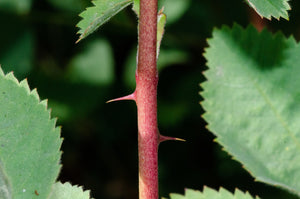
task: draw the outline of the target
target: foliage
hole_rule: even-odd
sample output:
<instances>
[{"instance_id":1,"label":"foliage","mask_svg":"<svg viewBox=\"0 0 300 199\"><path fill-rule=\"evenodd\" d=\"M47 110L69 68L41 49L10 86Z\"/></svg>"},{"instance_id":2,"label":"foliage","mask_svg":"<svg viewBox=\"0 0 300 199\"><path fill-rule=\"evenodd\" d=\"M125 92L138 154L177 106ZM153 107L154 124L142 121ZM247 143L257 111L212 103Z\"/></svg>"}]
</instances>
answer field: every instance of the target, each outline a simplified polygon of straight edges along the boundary
<instances>
[{"instance_id":1,"label":"foliage","mask_svg":"<svg viewBox=\"0 0 300 199\"><path fill-rule=\"evenodd\" d=\"M77 184L84 184L98 198L136 198L136 171L135 114L131 105L108 105L104 106L104 102L133 87L136 43L136 19L126 7L132 4L136 13L139 1L97 1L81 15L82 21L78 24L80 37L80 41L111 19L111 22L81 44L74 46L78 12L90 5L90 1L66 1L48 0L44 2L27 0L21 1L4 1L0 1L0 11L2 28L0 40L0 62L5 73L12 71L20 80L27 76L31 88L37 87L41 98L49 98L49 105L52 109L52 115L59 116L58 122L63 125L64 145L63 167L59 178L62 182L71 180ZM205 54L208 70L204 73L207 80L203 85L204 108L209 130L217 136L217 140L237 161L241 162L256 180L285 188L293 192L299 193L297 161L297 98L297 51L299 44L291 37L287 38L283 35L295 34L295 39L300 40L297 32L299 13L297 8L300 4L296 1L279 0L275 1L249 0L248 4L257 11L259 15L268 19L281 17L292 21L261 22L271 30L282 30L284 34L278 33L274 35L265 30L259 33L250 26L244 29L237 25L214 30ZM163 7L167 17L166 30L162 41L158 63L160 72L159 95L159 111L160 131L167 134L185 138L189 142L183 145L165 143L160 148L160 159L161 195L166 195L171 192L180 192L184 186L196 189L205 184L216 189L221 185L231 191L236 187L262 198L297 198L284 191L255 182L244 170L215 144L210 142L213 138L204 127L206 123L198 117L202 110L197 105L197 81L203 81L204 59L200 56L213 27L231 23L235 21L245 27L251 22L257 22L244 4L240 1L230 4L225 1L205 1L159 0L159 8ZM50 119L45 100L40 102L36 90L30 91L26 81L18 83L12 74L0 74L1 88L10 83L13 89L8 89L6 93L13 92L8 99L1 99L0 117L4 117L4 112L8 111L11 115L10 121L15 121L22 116L13 115L19 106L29 117L23 116L24 122L31 119L25 128L14 126L23 132L31 127L48 130L48 134L35 130L26 137L19 135L33 145L30 152L22 151L31 163L27 165L15 163L22 154L13 159L9 154L16 151L10 148L8 153L1 152L0 186L4 188L0 193L0 197L9 198L21 189L20 194L43 197L50 194L55 198L66 193L89 198L89 192L83 192L81 188L65 183L55 182L58 174L60 153L58 149L61 141L54 119ZM20 188L18 175L5 167L8 163L24 168L23 173L29 173L36 177L44 177L40 183L29 182L27 189ZM43 136L54 141L53 164L42 164L40 160L46 161L45 150L33 150L34 147L41 146ZM198 197L209 194L234 196L223 189L218 192L206 187L203 193L195 191ZM185 196L172 193L171 198L189 198L194 191L188 189ZM23 100L32 103L33 110L24 108ZM235 197L251 197L249 193L245 194L235 191ZM1 135L5 132L2 127L9 124L8 120L2 120ZM242 83L244 89L229 86ZM0 141L16 141L11 136ZM38 110L44 117L33 116ZM31 121L38 121L49 124L45 126ZM52 172L45 172L47 167L53 167ZM27 149L25 144L18 146ZM12 129L13 136L18 133ZM216 74L223 75L221 80Z\"/></svg>"},{"instance_id":2,"label":"foliage","mask_svg":"<svg viewBox=\"0 0 300 199\"><path fill-rule=\"evenodd\" d=\"M296 172L299 167L297 163L299 161L297 147L297 133L286 126L292 118L296 118L292 111L297 109L297 104L291 104L298 94L285 104L284 108L276 109L282 102L283 98L274 93L274 82L278 81L285 72L279 71L271 78L270 88L265 88L266 84L266 68L276 68L278 65L288 71L287 63L281 58L285 55L286 60L294 60L290 57L280 51L295 45L295 41L291 39L288 45L283 42L283 36L279 35L273 40L270 34L263 32L259 38L256 32L250 28L247 33L242 34L239 27L234 27L232 33L225 36L227 30L222 30L219 37L215 35L213 42L209 42L211 48L216 50L209 50L207 54L208 65L215 68L214 72L210 69L207 73L208 83L204 84L205 91L203 94L205 101L203 105L207 112L205 119L209 122L209 129L217 134L221 144L231 153L247 167L258 180L272 184L281 186L291 191L299 194L299 186L297 180L299 177ZM283 17L288 19L286 10L290 8L286 1L276 1L271 3L268 1L248 1L251 6L256 9L259 14L268 18L272 16L276 18ZM284 76L290 80L285 87L285 79L281 80L284 82L282 90L295 86L295 78L290 78L290 75ZM264 72L260 79L258 74L239 67L244 65L247 69L253 67L255 72L260 68ZM248 122L251 115L258 116L266 119L257 121L253 119ZM133 9L139 16L138 1L135 1ZM272 133L273 138L266 139L266 130ZM228 109L224 103L225 98L231 99L228 104ZM297 74L297 71L289 70L290 74ZM241 133L248 135L252 133L251 137L247 136L240 136ZM280 115L287 112L289 114L285 117ZM280 98L277 102L271 101L275 98ZM83 20L89 20L89 17L83 17ZM264 45L266 50L259 48ZM297 50L291 54L297 55ZM158 41L162 40L159 34ZM243 119L242 113L246 113ZM222 64L226 62L229 66ZM233 96L236 91L236 98ZM231 53L226 56L226 52ZM283 130L286 134L281 134ZM281 135L283 139L278 139ZM223 89L224 86L229 90ZM262 126L265 126L262 132ZM224 58L219 56L220 53ZM227 128L230 124L231 128ZM293 129L297 129L296 125ZM288 166L293 162L292 166ZM274 54L277 59L274 59Z\"/></svg>"},{"instance_id":3,"label":"foliage","mask_svg":"<svg viewBox=\"0 0 300 199\"><path fill-rule=\"evenodd\" d=\"M208 81L202 84L204 91L202 95L205 100L202 104L206 112L204 117L208 123L208 128L218 136L217 141L223 145L237 160L241 161L250 172L257 180L282 187L300 195L300 186L299 182L300 172L300 165L299 136L297 130L300 124L297 120L300 109L298 102L300 92L296 89L300 83L297 75L300 70L298 66L300 47L291 36L288 40L280 33L273 36L264 29L260 34L250 25L245 31L237 24L231 29L227 27L213 31L213 39L208 41L210 46L206 51L205 56L208 61L209 70L204 73Z\"/></svg>"},{"instance_id":4,"label":"foliage","mask_svg":"<svg viewBox=\"0 0 300 199\"><path fill-rule=\"evenodd\" d=\"M65 183L63 184L59 182L58 182L53 185L51 195L50 193L49 199L88 199L90 198L90 194L89 191L83 191L81 187L73 186L69 183Z\"/></svg>"},{"instance_id":5,"label":"foliage","mask_svg":"<svg viewBox=\"0 0 300 199\"><path fill-rule=\"evenodd\" d=\"M132 1L130 0L103 0L99 1L93 1L94 5L94 7L87 8L87 10L79 15L83 18L77 25L80 29L78 32L80 35L78 42L92 33L96 30L113 16L132 3Z\"/></svg>"},{"instance_id":6,"label":"foliage","mask_svg":"<svg viewBox=\"0 0 300 199\"><path fill-rule=\"evenodd\" d=\"M19 198L32 198L36 196L43 198L47 198L50 194L66 194L70 187L61 187L56 184L53 188L53 185L58 175L60 168L59 162L60 160L60 153L59 149L62 141L60 137L60 127L55 127L56 119L51 119L49 110L47 110L47 101L40 101L39 97L36 90L31 91L26 80L18 82L12 73L5 75L0 68L0 89L1 95L0 100L1 118L0 127L1 131L0 150L1 163L0 172L0 178L1 188L0 195L2 199ZM87 199L89 195L85 194ZM78 193L83 192L79 190Z\"/></svg>"},{"instance_id":7,"label":"foliage","mask_svg":"<svg viewBox=\"0 0 300 199\"><path fill-rule=\"evenodd\" d=\"M1 146L0 150L1 164L2 182L5 182L6 191L3 192L2 198L29 198L33 197L36 190L44 199L48 195L60 169L59 162L60 154L59 149L61 144L60 133L60 129L55 127L55 120L50 118L49 111L47 111L47 101L40 101L36 90L30 91L26 80L19 83L11 73L5 76L0 70L1 110Z\"/></svg>"},{"instance_id":8,"label":"foliage","mask_svg":"<svg viewBox=\"0 0 300 199\"><path fill-rule=\"evenodd\" d=\"M255 9L257 13L261 15L263 17L267 17L265 18L271 19L271 15L272 16L278 19L281 17L288 19L288 15L287 10L290 10L290 7L288 3L288 0L271 0L273 1L265 0L247 0L248 4Z\"/></svg>"},{"instance_id":9,"label":"foliage","mask_svg":"<svg viewBox=\"0 0 300 199\"><path fill-rule=\"evenodd\" d=\"M244 193L236 189L234 194L232 194L226 190L222 188L218 191L205 187L204 188L203 192L187 189L185 191L185 195L175 194L170 194L171 197L169 198L174 199L209 199L213 198L218 199L238 199L236 198L243 199L252 199L253 197L248 193ZM259 198L257 197L256 197L257 199Z\"/></svg>"}]
</instances>

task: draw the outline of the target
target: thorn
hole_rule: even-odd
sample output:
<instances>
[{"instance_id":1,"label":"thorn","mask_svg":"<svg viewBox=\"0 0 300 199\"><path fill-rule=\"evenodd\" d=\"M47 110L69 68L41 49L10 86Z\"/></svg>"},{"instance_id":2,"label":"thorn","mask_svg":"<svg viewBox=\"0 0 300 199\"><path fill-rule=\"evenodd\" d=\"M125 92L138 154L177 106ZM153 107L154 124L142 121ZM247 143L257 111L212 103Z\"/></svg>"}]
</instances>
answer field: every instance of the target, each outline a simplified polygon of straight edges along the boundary
<instances>
[{"instance_id":1,"label":"thorn","mask_svg":"<svg viewBox=\"0 0 300 199\"><path fill-rule=\"evenodd\" d=\"M131 94L126 96L114 99L110 100L105 103L108 103L117 101L126 100L131 100L136 101L136 97L135 92Z\"/></svg>"},{"instance_id":2,"label":"thorn","mask_svg":"<svg viewBox=\"0 0 300 199\"><path fill-rule=\"evenodd\" d=\"M177 141L181 141L185 142L186 140L179 138L171 137L167 136L159 135L159 141L160 143L166 141L170 140Z\"/></svg>"}]
</instances>

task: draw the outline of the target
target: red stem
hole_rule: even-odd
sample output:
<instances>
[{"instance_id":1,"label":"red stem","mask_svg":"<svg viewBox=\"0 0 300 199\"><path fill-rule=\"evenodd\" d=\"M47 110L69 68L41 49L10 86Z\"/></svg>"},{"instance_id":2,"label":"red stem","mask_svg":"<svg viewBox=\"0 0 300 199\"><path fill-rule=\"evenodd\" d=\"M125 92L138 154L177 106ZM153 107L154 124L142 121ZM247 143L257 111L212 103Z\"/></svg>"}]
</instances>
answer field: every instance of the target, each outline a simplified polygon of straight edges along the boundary
<instances>
[{"instance_id":1,"label":"red stem","mask_svg":"<svg viewBox=\"0 0 300 199\"><path fill-rule=\"evenodd\" d=\"M133 94L107 101L110 102L124 100L133 100L136 102L138 111L138 140L139 162L139 199L158 199L158 147L159 143L168 140L178 140L185 141L182 139L165 136L161 136L158 130L157 123L157 93L158 75L156 63L157 59L156 53L157 37L157 0L140 0L139 40L138 55L138 63L136 73L136 89Z\"/></svg>"},{"instance_id":2,"label":"red stem","mask_svg":"<svg viewBox=\"0 0 300 199\"><path fill-rule=\"evenodd\" d=\"M139 199L158 199L158 163L157 156L159 140L159 134L157 126L157 92L158 76L156 64L157 19L157 0L140 0L139 38L138 57L138 65L136 73L136 102L138 110L138 139L139 161Z\"/></svg>"}]
</instances>

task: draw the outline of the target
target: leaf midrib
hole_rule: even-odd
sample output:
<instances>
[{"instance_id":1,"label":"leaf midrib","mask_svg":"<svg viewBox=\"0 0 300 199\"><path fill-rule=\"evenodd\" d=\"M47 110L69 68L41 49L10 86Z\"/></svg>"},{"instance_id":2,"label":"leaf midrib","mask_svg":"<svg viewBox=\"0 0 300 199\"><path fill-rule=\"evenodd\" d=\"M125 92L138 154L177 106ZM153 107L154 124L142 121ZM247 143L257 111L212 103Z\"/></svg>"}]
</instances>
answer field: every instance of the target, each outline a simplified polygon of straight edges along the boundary
<instances>
[{"instance_id":1,"label":"leaf midrib","mask_svg":"<svg viewBox=\"0 0 300 199\"><path fill-rule=\"evenodd\" d=\"M288 126L284 120L280 115L265 92L264 92L262 88L251 79L252 82L254 86L261 95L265 101L265 102L270 108L271 109L275 116L279 121L279 122L289 135L295 143L298 149L300 150L300 143L297 139L293 132L288 128Z\"/></svg>"}]
</instances>

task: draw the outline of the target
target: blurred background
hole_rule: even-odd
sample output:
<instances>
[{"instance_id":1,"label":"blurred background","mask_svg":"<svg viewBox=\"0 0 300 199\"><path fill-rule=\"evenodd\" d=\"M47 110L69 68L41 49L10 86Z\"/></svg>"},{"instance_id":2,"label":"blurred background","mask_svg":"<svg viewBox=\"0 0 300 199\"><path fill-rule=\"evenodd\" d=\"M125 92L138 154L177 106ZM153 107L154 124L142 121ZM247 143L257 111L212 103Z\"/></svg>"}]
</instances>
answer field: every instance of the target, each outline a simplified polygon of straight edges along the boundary
<instances>
[{"instance_id":1,"label":"blurred background","mask_svg":"<svg viewBox=\"0 0 300 199\"><path fill-rule=\"evenodd\" d=\"M62 159L63 167L58 179L64 182L69 181L91 190L92 196L99 199L138 199L137 121L135 104L129 101L106 104L107 100L132 93L135 87L134 77L137 40L137 18L129 6L91 36L77 44L74 43L78 38L76 24L80 21L79 13L93 4L88 0L0 0L0 63L5 72L13 71L19 80L27 78L32 89L36 87L42 99L47 99L52 110L52 116L58 118L58 125L62 125L62 136L64 140L62 147L63 154ZM202 55L207 44L205 39L210 38L214 27L220 28L223 24L231 26L235 22L245 27L252 22L259 30L266 26L272 33L281 29L286 36L293 34L298 42L300 34L300 1L291 1L290 22L282 19L269 22L260 18L241 0L159 0L160 7L164 5L168 20L158 62L160 77L158 93L158 115L160 132L165 135L183 138L186 142L166 142L160 145L159 154L160 196L168 197L169 193L184 193L184 188L202 189L204 185L217 189L221 186L233 192L236 187L266 199L297 198L277 188L256 182L247 171L243 169L241 164L232 159L214 140L214 135L205 128L206 124L201 117L203 110L199 104L202 99L198 93L201 89L199 83L205 81L202 72L207 69Z\"/></svg>"}]
</instances>

